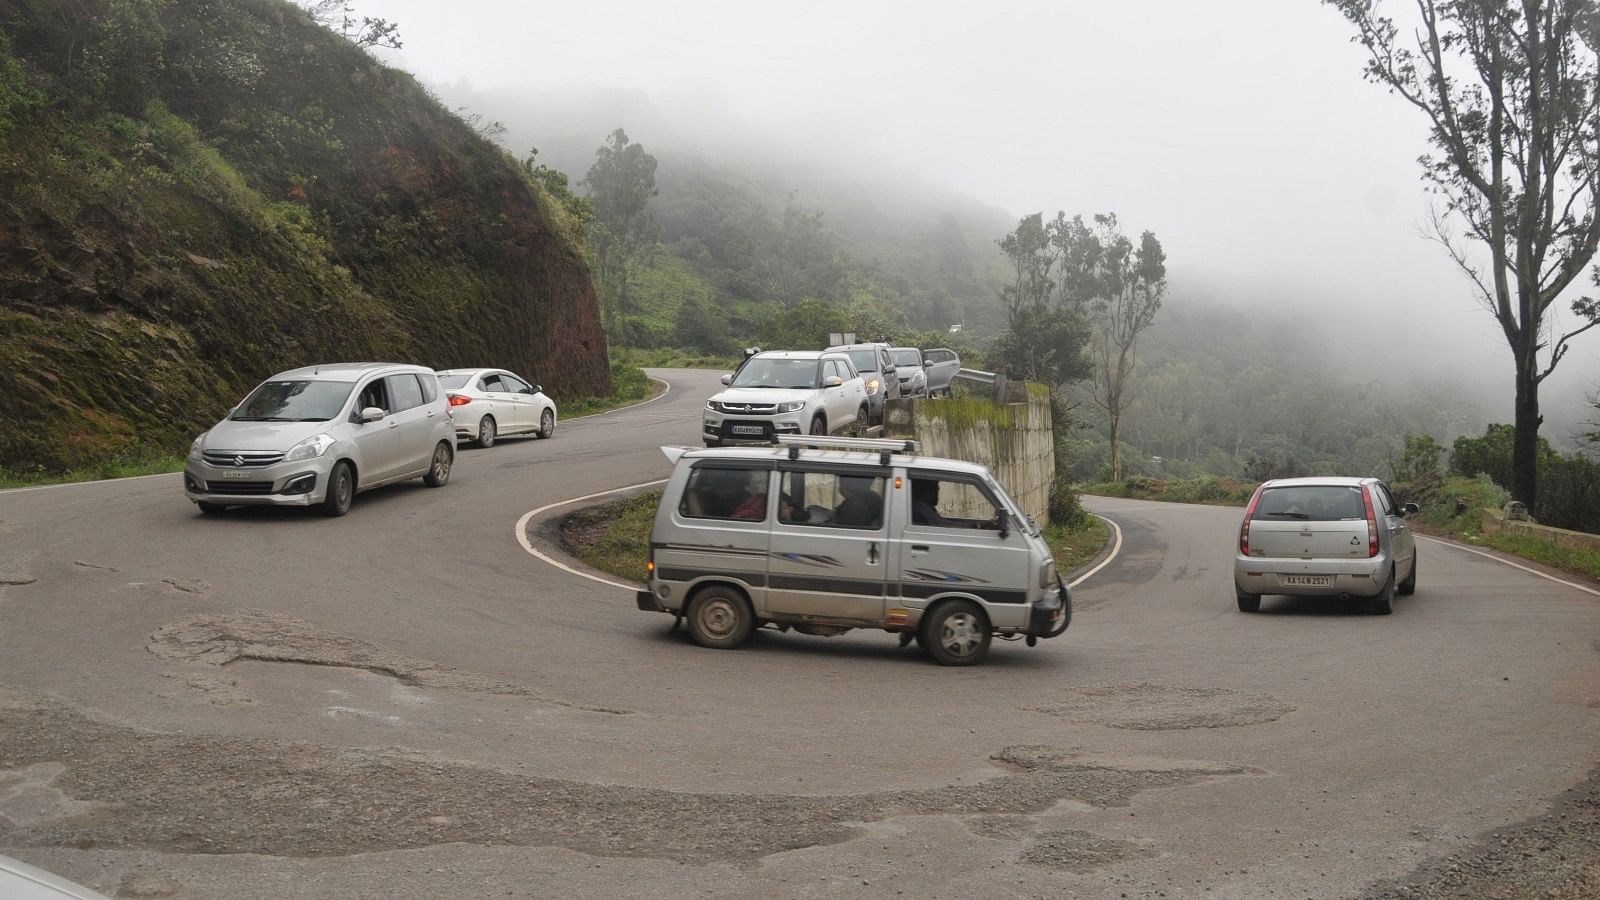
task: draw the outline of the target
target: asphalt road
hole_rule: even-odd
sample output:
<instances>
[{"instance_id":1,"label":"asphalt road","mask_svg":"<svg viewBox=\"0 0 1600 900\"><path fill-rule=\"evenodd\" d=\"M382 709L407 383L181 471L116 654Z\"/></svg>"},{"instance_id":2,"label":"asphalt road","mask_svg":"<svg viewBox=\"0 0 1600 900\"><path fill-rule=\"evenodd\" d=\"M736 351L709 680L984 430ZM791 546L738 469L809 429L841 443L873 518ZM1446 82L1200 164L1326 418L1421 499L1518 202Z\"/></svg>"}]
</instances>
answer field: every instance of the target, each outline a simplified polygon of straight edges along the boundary
<instances>
[{"instance_id":1,"label":"asphalt road","mask_svg":"<svg viewBox=\"0 0 1600 900\"><path fill-rule=\"evenodd\" d=\"M1349 896L1476 846L1489 830L1538 815L1600 761L1600 599L1446 546L1422 546L1419 591L1384 618L1352 614L1333 603L1269 599L1258 616L1235 611L1227 569L1237 510L1094 499L1088 505L1122 526L1122 554L1079 588L1073 628L1036 648L998 643L987 666L945 670L881 633L824 638L766 633L738 653L698 649L616 589L556 569L525 552L515 526L530 509L668 474L657 444L693 442L716 372L667 372L673 390L650 404L563 425L553 440L509 439L489 451L463 450L445 489L405 485L362 496L343 520L266 509L204 519L182 497L177 476L0 493L0 850L116 895L153 897L734 896Z\"/></svg>"}]
</instances>

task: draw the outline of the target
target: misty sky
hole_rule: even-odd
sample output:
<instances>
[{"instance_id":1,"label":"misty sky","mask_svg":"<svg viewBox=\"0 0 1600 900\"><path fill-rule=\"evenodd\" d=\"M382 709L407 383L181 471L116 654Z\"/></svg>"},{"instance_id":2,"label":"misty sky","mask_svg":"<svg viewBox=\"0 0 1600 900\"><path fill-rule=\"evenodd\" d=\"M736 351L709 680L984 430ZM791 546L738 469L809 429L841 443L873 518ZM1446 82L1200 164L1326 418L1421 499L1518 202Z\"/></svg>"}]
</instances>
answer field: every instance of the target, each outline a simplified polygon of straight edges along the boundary
<instances>
[{"instance_id":1,"label":"misty sky","mask_svg":"<svg viewBox=\"0 0 1600 900\"><path fill-rule=\"evenodd\" d=\"M774 140L921 176L1011 212L1115 210L1127 231L1156 230L1169 250L1174 298L1187 291L1242 303L1302 304L1326 311L1330 332L1339 333L1356 312L1379 313L1390 332L1431 331L1415 342L1449 369L1509 385L1511 360L1493 320L1474 305L1463 277L1418 232L1427 208L1415 158L1427 149L1421 114L1360 77L1363 56L1338 13L1312 0L1145 0L1029 2L688 2L601 0L540 4L499 0L356 0L358 12L399 21L406 48L384 57L434 83L465 81L476 87L618 87L644 90L691 116L748 121ZM1583 337L1548 385L1565 395L1600 382L1600 328ZM629 133L648 147L650 134Z\"/></svg>"}]
</instances>

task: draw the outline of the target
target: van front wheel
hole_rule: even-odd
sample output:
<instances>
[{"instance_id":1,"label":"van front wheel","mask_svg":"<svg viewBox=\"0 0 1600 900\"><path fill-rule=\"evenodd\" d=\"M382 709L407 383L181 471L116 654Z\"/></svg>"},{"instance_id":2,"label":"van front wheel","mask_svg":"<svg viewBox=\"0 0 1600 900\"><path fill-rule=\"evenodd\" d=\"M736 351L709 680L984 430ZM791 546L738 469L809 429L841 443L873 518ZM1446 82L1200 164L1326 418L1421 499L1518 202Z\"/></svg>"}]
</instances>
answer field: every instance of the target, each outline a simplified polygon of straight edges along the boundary
<instances>
[{"instance_id":1,"label":"van front wheel","mask_svg":"<svg viewBox=\"0 0 1600 900\"><path fill-rule=\"evenodd\" d=\"M742 595L728 587L713 585L698 592L689 604L687 622L691 638L702 646L717 649L734 649L746 641L754 628L755 618L748 602Z\"/></svg>"},{"instance_id":2,"label":"van front wheel","mask_svg":"<svg viewBox=\"0 0 1600 900\"><path fill-rule=\"evenodd\" d=\"M922 644L939 664L950 666L963 666L976 664L986 656L991 642L989 624L981 608L970 601L960 600L941 604L924 621L922 631Z\"/></svg>"}]
</instances>

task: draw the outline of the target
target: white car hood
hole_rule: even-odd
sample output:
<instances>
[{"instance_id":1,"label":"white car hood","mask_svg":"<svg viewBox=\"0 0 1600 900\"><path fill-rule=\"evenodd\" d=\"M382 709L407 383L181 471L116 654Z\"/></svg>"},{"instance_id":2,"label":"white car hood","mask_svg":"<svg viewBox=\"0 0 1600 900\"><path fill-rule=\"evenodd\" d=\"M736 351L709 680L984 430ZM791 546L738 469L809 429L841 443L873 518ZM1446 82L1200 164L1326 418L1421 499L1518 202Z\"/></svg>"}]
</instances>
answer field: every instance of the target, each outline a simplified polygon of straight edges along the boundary
<instances>
[{"instance_id":1,"label":"white car hood","mask_svg":"<svg viewBox=\"0 0 1600 900\"><path fill-rule=\"evenodd\" d=\"M333 421L311 422L259 422L237 421L229 419L219 423L206 433L202 442L202 448L208 450L245 450L286 452L302 440L327 430L333 425Z\"/></svg>"},{"instance_id":2,"label":"white car hood","mask_svg":"<svg viewBox=\"0 0 1600 900\"><path fill-rule=\"evenodd\" d=\"M817 394L817 390L809 389L730 388L717 394L711 399L723 403L763 405L800 401L804 402L812 400Z\"/></svg>"}]
</instances>

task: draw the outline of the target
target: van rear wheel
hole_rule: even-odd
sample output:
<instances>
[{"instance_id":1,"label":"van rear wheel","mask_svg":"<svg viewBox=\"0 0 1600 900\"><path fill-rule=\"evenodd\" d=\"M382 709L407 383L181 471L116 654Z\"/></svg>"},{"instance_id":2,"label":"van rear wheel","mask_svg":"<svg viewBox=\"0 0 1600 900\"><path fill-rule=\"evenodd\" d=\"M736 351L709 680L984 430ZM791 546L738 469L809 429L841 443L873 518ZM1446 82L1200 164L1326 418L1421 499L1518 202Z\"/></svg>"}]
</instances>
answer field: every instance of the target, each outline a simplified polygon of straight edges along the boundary
<instances>
[{"instance_id":1,"label":"van rear wheel","mask_svg":"<svg viewBox=\"0 0 1600 900\"><path fill-rule=\"evenodd\" d=\"M941 604L924 620L921 637L923 645L938 664L950 666L975 665L986 656L991 642L989 623L981 608L970 601L960 600Z\"/></svg>"},{"instance_id":2,"label":"van rear wheel","mask_svg":"<svg viewBox=\"0 0 1600 900\"><path fill-rule=\"evenodd\" d=\"M755 617L747 600L734 589L714 584L698 592L689 604L687 622L691 638L702 646L717 649L733 649L744 643L754 629Z\"/></svg>"}]
</instances>

